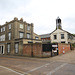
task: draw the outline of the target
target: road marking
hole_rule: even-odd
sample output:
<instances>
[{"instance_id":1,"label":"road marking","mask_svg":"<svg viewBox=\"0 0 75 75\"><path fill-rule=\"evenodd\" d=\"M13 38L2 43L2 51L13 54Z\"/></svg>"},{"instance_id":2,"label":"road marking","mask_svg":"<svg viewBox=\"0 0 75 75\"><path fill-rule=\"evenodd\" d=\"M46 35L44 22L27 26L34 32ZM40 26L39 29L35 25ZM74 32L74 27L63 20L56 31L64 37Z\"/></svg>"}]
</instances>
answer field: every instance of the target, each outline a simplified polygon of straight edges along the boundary
<instances>
[{"instance_id":1,"label":"road marking","mask_svg":"<svg viewBox=\"0 0 75 75\"><path fill-rule=\"evenodd\" d=\"M8 70L20 75L25 75L21 73L20 73L8 68L3 66L0 66L0 67Z\"/></svg>"},{"instance_id":2,"label":"road marking","mask_svg":"<svg viewBox=\"0 0 75 75\"><path fill-rule=\"evenodd\" d=\"M65 63L61 65L48 73L47 75L53 75L51 74L55 72L66 65L68 64L66 63Z\"/></svg>"},{"instance_id":3,"label":"road marking","mask_svg":"<svg viewBox=\"0 0 75 75\"><path fill-rule=\"evenodd\" d=\"M56 61L53 61L53 62L45 64L39 67L33 69L24 73L25 74L27 74L34 71L46 66L51 64L52 63Z\"/></svg>"}]
</instances>

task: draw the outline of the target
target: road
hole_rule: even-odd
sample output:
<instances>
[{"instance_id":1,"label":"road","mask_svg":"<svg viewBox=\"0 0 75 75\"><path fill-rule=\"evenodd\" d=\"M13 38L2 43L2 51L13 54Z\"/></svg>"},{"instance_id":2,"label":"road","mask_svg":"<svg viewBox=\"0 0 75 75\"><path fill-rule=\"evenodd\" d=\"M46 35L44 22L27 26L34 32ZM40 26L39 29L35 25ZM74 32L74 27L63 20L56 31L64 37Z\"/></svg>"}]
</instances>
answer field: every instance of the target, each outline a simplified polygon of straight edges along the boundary
<instances>
[{"instance_id":1,"label":"road","mask_svg":"<svg viewBox=\"0 0 75 75\"><path fill-rule=\"evenodd\" d=\"M69 52L65 54L56 56L55 57L45 58L38 58L26 57L14 56L10 56L0 55L0 75L75 75L75 50L70 52Z\"/></svg>"}]
</instances>

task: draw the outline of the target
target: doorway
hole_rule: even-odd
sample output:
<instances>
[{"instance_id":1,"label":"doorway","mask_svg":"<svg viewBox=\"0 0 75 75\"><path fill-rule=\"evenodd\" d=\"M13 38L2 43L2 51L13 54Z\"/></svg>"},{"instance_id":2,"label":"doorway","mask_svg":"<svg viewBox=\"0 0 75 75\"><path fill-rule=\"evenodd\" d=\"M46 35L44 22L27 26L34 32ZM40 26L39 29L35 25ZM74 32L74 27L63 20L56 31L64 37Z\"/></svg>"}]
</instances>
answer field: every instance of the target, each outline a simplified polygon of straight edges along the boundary
<instances>
[{"instance_id":1,"label":"doorway","mask_svg":"<svg viewBox=\"0 0 75 75\"><path fill-rule=\"evenodd\" d=\"M3 53L3 45L2 47L2 55Z\"/></svg>"},{"instance_id":2,"label":"doorway","mask_svg":"<svg viewBox=\"0 0 75 75\"><path fill-rule=\"evenodd\" d=\"M4 54L4 45L3 45L1 46L0 47L0 54Z\"/></svg>"}]
</instances>

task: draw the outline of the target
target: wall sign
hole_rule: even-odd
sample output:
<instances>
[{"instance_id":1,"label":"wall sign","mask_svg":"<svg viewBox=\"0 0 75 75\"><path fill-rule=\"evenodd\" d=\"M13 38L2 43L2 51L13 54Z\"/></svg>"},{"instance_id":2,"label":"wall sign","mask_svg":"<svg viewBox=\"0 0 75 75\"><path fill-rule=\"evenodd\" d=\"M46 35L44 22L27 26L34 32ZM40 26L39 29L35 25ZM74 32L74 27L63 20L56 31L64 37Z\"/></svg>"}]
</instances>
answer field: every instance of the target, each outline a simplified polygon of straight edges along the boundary
<instances>
[{"instance_id":1,"label":"wall sign","mask_svg":"<svg viewBox=\"0 0 75 75\"><path fill-rule=\"evenodd\" d=\"M59 47L56 45L52 45L52 47Z\"/></svg>"}]
</instances>

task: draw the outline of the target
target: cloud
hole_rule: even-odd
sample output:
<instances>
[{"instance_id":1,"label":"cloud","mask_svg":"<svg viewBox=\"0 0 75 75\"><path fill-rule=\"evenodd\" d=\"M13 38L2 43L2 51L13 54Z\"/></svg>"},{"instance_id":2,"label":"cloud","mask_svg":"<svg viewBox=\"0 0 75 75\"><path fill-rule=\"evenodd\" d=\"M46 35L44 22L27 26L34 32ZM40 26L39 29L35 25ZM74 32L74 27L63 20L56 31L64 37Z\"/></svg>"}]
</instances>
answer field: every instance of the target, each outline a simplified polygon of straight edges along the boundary
<instances>
[{"instance_id":1,"label":"cloud","mask_svg":"<svg viewBox=\"0 0 75 75\"><path fill-rule=\"evenodd\" d=\"M74 6L75 8L75 6L74 2L75 4L74 0L0 0L0 24L2 24L6 22L6 21L10 21L11 20L15 17L18 17L20 20L21 16L26 22L30 23L34 23L34 31L38 34L44 34L52 32L56 27L56 18L59 16L62 20L62 26L64 30L67 30L73 33L75 33L75 27L74 29L75 25L74 27L75 23L75 17L74 19L75 15L74 17L75 13Z\"/></svg>"},{"instance_id":2,"label":"cloud","mask_svg":"<svg viewBox=\"0 0 75 75\"><path fill-rule=\"evenodd\" d=\"M75 16L69 16L65 18L64 17L63 23L64 24L62 24L64 29L69 31L70 33L74 33L75 35Z\"/></svg>"}]
</instances>

